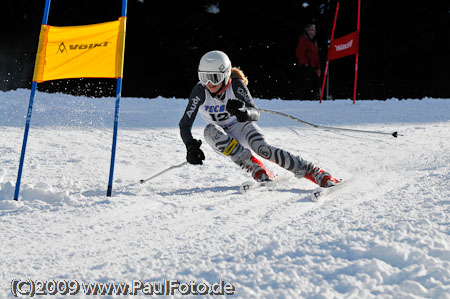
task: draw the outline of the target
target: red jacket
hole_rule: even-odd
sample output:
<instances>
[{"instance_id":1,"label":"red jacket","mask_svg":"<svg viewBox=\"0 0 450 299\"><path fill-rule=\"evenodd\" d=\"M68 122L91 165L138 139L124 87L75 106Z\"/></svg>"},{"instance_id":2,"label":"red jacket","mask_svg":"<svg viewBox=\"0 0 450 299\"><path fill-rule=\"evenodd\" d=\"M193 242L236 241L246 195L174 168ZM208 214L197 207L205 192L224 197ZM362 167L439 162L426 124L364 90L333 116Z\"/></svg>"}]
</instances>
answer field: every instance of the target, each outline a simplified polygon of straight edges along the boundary
<instances>
[{"instance_id":1,"label":"red jacket","mask_svg":"<svg viewBox=\"0 0 450 299\"><path fill-rule=\"evenodd\" d=\"M311 65L316 71L320 71L320 63L317 42L313 41L302 35L299 39L296 51L296 55L298 59L298 66L307 65Z\"/></svg>"}]
</instances>

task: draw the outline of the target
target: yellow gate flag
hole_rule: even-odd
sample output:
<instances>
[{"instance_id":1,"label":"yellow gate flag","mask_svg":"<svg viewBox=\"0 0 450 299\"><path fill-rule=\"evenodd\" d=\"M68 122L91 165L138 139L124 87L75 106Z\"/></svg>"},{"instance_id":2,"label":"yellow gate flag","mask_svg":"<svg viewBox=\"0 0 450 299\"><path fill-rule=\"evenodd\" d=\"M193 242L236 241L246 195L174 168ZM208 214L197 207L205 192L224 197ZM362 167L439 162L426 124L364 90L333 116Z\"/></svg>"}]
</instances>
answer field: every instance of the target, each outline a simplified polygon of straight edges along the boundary
<instances>
[{"instance_id":1,"label":"yellow gate flag","mask_svg":"<svg viewBox=\"0 0 450 299\"><path fill-rule=\"evenodd\" d=\"M116 78L123 77L123 66L126 26L126 17L122 17L115 21L91 25L59 27L46 25L42 25L40 34L35 66L33 80L39 83L50 80L73 78Z\"/></svg>"}]
</instances>

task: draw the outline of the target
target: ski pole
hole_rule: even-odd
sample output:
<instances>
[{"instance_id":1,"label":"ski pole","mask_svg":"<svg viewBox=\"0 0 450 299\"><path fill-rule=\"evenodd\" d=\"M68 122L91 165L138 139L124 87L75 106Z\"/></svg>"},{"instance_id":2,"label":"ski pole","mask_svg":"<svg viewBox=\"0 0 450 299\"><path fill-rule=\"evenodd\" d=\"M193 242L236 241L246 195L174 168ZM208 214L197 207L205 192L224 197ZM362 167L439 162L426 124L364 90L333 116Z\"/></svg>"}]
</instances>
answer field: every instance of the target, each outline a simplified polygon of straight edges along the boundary
<instances>
[{"instance_id":1,"label":"ski pole","mask_svg":"<svg viewBox=\"0 0 450 299\"><path fill-rule=\"evenodd\" d=\"M318 129L328 130L341 131L346 131L360 133L379 134L386 135L390 135L396 138L399 136L403 136L396 131L392 133L387 132L373 131L363 130L344 128L331 127L327 126L322 126L310 123L293 116L287 114L282 112L268 110L264 109L256 108L256 110L267 113L274 114L286 117L298 122L311 126Z\"/></svg>"},{"instance_id":2,"label":"ski pole","mask_svg":"<svg viewBox=\"0 0 450 299\"><path fill-rule=\"evenodd\" d=\"M142 184L146 182L163 174L173 169L181 167L188 163L187 161L186 161L182 163L177 165L172 166L150 177L146 179L141 179L140 182Z\"/></svg>"}]
</instances>

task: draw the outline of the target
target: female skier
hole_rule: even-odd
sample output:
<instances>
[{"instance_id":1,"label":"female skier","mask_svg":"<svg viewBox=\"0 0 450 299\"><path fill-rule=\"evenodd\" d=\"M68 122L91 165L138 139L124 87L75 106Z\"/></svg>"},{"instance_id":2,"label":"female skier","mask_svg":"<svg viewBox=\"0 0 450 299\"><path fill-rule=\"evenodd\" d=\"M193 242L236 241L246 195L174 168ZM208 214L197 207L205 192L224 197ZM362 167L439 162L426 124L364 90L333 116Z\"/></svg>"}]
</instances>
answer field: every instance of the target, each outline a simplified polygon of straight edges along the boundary
<instances>
[{"instance_id":1,"label":"female skier","mask_svg":"<svg viewBox=\"0 0 450 299\"><path fill-rule=\"evenodd\" d=\"M338 181L327 172L311 163L267 143L260 128L256 123L260 115L247 87L248 81L246 77L240 69L232 68L230 60L224 52L215 50L205 53L199 62L198 71L199 82L192 89L187 107L179 123L181 137L187 149L187 161L191 164L202 164L205 156L200 148L202 141L193 138L191 131L192 126L198 112L208 124L204 130L204 137L207 143L219 154L230 157L232 161L250 173L257 182L270 181L274 176L265 166L262 162L255 157L252 152L279 165L283 168L294 173L297 178L306 178L322 187L330 187L335 185Z\"/></svg>"}]
</instances>

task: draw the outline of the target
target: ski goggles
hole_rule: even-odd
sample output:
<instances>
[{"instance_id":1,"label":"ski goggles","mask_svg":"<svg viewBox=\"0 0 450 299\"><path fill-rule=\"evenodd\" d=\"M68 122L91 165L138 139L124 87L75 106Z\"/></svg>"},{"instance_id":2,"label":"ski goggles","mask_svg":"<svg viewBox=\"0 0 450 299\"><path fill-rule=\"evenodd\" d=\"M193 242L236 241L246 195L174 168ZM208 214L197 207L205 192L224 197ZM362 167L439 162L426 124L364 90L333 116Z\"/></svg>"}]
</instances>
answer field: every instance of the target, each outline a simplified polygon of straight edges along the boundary
<instances>
[{"instance_id":1,"label":"ski goggles","mask_svg":"<svg viewBox=\"0 0 450 299\"><path fill-rule=\"evenodd\" d=\"M225 73L217 72L206 72L198 71L198 75L199 79L203 85L209 84L207 83L210 82L214 85L218 85L219 84L223 81L225 77Z\"/></svg>"}]
</instances>

